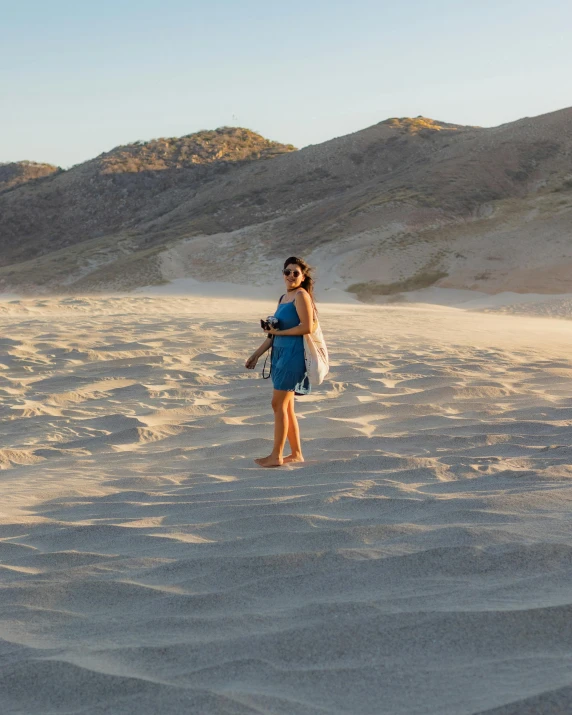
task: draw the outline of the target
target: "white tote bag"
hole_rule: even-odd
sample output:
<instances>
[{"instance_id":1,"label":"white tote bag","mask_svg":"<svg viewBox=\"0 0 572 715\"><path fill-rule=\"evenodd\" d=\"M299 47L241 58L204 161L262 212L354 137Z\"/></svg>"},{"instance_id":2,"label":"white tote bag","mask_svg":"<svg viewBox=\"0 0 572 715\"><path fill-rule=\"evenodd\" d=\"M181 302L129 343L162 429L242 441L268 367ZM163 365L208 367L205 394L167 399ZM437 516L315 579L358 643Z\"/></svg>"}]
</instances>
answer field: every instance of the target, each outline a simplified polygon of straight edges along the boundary
<instances>
[{"instance_id":1,"label":"white tote bag","mask_svg":"<svg viewBox=\"0 0 572 715\"><path fill-rule=\"evenodd\" d=\"M318 319L314 317L313 331L309 334L304 334L304 354L307 374L311 385L320 385L329 371L329 360L328 351Z\"/></svg>"}]
</instances>

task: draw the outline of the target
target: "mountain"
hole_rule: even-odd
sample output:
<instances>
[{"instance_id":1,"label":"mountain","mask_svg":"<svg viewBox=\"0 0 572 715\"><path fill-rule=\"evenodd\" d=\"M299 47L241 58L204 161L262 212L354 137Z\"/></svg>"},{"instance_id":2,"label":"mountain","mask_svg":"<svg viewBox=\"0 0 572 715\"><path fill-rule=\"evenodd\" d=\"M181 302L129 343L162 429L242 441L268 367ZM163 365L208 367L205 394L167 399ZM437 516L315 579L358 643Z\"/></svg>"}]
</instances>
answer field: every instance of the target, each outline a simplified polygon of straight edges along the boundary
<instances>
[{"instance_id":1,"label":"mountain","mask_svg":"<svg viewBox=\"0 0 572 715\"><path fill-rule=\"evenodd\" d=\"M572 292L572 248L569 236L572 223L572 108L489 128L458 125L421 117L387 119L367 129L299 150L267 140L245 129L230 128L121 147L40 182L29 182L0 195L1 286L6 290L67 292L131 288L188 276L203 280L245 282L244 263L250 264L258 282L264 282L283 256L300 253L319 266L323 286L349 289L364 301L432 284L497 292L501 290Z\"/></svg>"}]
</instances>

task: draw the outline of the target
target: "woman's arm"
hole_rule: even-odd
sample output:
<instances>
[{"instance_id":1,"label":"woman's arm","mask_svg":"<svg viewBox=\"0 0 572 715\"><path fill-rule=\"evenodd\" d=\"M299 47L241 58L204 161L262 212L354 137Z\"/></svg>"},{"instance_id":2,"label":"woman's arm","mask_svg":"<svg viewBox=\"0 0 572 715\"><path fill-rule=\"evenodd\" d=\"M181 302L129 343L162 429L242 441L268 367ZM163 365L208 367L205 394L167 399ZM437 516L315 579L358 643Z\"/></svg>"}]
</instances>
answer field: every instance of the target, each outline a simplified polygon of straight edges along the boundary
<instances>
[{"instance_id":1,"label":"woman's arm","mask_svg":"<svg viewBox=\"0 0 572 715\"><path fill-rule=\"evenodd\" d=\"M293 336L298 335L303 335L312 333L313 329L313 306L309 294L304 290L300 290L297 294L294 302L301 322L298 326L284 330L278 330L274 329L268 332L273 335Z\"/></svg>"},{"instance_id":2,"label":"woman's arm","mask_svg":"<svg viewBox=\"0 0 572 715\"><path fill-rule=\"evenodd\" d=\"M265 339L265 340L261 345L253 354L254 355L258 358L259 358L268 350L269 350L272 344L272 338L269 337Z\"/></svg>"},{"instance_id":3,"label":"woman's arm","mask_svg":"<svg viewBox=\"0 0 572 715\"><path fill-rule=\"evenodd\" d=\"M260 356L266 352L270 348L272 344L272 338L268 337L261 345L247 360L244 366L249 369L254 369Z\"/></svg>"}]
</instances>

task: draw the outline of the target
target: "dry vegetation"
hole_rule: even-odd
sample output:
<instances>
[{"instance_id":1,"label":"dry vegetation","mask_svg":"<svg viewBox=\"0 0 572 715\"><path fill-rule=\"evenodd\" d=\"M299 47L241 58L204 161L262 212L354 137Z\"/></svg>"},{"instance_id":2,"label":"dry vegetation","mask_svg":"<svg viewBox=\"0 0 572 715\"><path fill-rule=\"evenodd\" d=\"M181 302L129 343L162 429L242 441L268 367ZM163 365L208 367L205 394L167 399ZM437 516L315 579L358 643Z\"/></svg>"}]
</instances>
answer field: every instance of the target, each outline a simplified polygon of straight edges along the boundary
<instances>
[{"instance_id":1,"label":"dry vegetation","mask_svg":"<svg viewBox=\"0 0 572 715\"><path fill-rule=\"evenodd\" d=\"M124 172L133 173L148 171L164 171L170 169L182 169L197 165L212 164L216 162L229 163L246 162L271 158L290 151L295 151L295 147L268 140L252 131L244 128L222 127L215 130L205 130L178 138L160 138L118 147L99 157L103 174Z\"/></svg>"},{"instance_id":2,"label":"dry vegetation","mask_svg":"<svg viewBox=\"0 0 572 715\"><path fill-rule=\"evenodd\" d=\"M389 296L408 291L420 290L429 287L448 275L445 271L435 270L421 270L409 278L388 284L384 284L374 281L352 284L347 288L348 292L354 293L358 299L364 302L373 302L377 296Z\"/></svg>"},{"instance_id":3,"label":"dry vegetation","mask_svg":"<svg viewBox=\"0 0 572 715\"><path fill-rule=\"evenodd\" d=\"M390 118L380 123L385 124L399 131L404 134L416 134L424 130L435 131L454 131L468 128L465 126L441 122L421 116L414 118L407 117L397 118Z\"/></svg>"},{"instance_id":4,"label":"dry vegetation","mask_svg":"<svg viewBox=\"0 0 572 715\"><path fill-rule=\"evenodd\" d=\"M58 167L48 164L29 161L19 161L21 162L0 163L0 192L14 188L23 184L57 174L63 170Z\"/></svg>"}]
</instances>

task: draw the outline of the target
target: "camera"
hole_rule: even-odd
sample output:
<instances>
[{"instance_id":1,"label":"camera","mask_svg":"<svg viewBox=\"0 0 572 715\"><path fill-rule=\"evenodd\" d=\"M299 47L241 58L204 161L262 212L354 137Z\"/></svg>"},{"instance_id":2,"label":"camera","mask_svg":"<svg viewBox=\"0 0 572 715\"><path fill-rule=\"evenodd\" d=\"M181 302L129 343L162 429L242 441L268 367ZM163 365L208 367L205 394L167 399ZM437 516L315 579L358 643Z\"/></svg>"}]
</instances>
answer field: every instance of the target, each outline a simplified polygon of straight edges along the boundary
<instances>
[{"instance_id":1,"label":"camera","mask_svg":"<svg viewBox=\"0 0 572 715\"><path fill-rule=\"evenodd\" d=\"M265 320L261 319L261 327L265 330L277 329L279 321L273 314L272 316L268 316Z\"/></svg>"}]
</instances>

